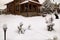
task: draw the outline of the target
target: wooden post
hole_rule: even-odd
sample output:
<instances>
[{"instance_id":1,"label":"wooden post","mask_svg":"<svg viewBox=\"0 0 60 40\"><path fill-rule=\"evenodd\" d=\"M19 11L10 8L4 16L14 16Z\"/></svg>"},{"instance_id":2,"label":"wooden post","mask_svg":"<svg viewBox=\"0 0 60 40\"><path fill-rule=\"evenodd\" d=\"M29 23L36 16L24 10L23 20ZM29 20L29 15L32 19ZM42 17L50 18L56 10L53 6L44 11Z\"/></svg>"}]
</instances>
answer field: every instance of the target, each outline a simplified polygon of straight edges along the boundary
<instances>
[{"instance_id":1,"label":"wooden post","mask_svg":"<svg viewBox=\"0 0 60 40\"><path fill-rule=\"evenodd\" d=\"M20 4L19 6L19 15L20 13Z\"/></svg>"},{"instance_id":2,"label":"wooden post","mask_svg":"<svg viewBox=\"0 0 60 40\"><path fill-rule=\"evenodd\" d=\"M31 11L33 12L33 5L31 5L31 9L32 7Z\"/></svg>"},{"instance_id":3,"label":"wooden post","mask_svg":"<svg viewBox=\"0 0 60 40\"><path fill-rule=\"evenodd\" d=\"M36 10L38 16L38 10L37 9L38 9L36 5Z\"/></svg>"},{"instance_id":4,"label":"wooden post","mask_svg":"<svg viewBox=\"0 0 60 40\"><path fill-rule=\"evenodd\" d=\"M29 2L27 6L28 8L26 8L27 10L26 9L27 13L27 17L28 17L29 6Z\"/></svg>"},{"instance_id":5,"label":"wooden post","mask_svg":"<svg viewBox=\"0 0 60 40\"><path fill-rule=\"evenodd\" d=\"M30 8L29 10L29 6L30 4L28 2L28 17L30 15L29 12Z\"/></svg>"},{"instance_id":6,"label":"wooden post","mask_svg":"<svg viewBox=\"0 0 60 40\"><path fill-rule=\"evenodd\" d=\"M4 30L4 40L6 40L6 30Z\"/></svg>"},{"instance_id":7,"label":"wooden post","mask_svg":"<svg viewBox=\"0 0 60 40\"><path fill-rule=\"evenodd\" d=\"M25 3L24 5L24 13L25 11Z\"/></svg>"},{"instance_id":8,"label":"wooden post","mask_svg":"<svg viewBox=\"0 0 60 40\"><path fill-rule=\"evenodd\" d=\"M7 26L5 25L3 25L4 35L4 40L6 40L6 36Z\"/></svg>"}]
</instances>

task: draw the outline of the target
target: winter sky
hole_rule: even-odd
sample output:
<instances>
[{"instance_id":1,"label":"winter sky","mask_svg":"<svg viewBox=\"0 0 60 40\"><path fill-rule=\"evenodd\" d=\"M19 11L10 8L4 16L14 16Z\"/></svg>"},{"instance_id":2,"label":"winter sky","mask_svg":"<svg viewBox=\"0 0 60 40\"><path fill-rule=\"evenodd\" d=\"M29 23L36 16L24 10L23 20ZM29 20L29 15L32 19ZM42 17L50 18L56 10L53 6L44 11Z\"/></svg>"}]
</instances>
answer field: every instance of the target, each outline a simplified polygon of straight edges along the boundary
<instances>
[{"instance_id":1,"label":"winter sky","mask_svg":"<svg viewBox=\"0 0 60 40\"><path fill-rule=\"evenodd\" d=\"M0 0L0 9L3 9L7 7L3 4L5 4L9 2L14 1L12 0ZM60 3L60 0L54 0L55 1L55 2ZM46 0L39 0L40 2L41 3L42 3ZM53 0L50 0L52 1L53 1Z\"/></svg>"}]
</instances>

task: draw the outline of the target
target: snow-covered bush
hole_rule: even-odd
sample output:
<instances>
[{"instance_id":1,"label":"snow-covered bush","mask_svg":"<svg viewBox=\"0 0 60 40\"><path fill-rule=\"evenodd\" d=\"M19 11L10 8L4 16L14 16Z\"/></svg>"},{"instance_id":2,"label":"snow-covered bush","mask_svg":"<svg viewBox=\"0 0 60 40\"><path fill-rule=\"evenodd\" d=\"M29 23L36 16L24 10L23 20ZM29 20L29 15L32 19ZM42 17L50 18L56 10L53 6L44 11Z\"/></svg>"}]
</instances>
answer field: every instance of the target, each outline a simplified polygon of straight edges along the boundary
<instances>
[{"instance_id":1,"label":"snow-covered bush","mask_svg":"<svg viewBox=\"0 0 60 40\"><path fill-rule=\"evenodd\" d=\"M58 38L56 36L52 39L54 40L58 40Z\"/></svg>"},{"instance_id":2,"label":"snow-covered bush","mask_svg":"<svg viewBox=\"0 0 60 40\"><path fill-rule=\"evenodd\" d=\"M46 40L54 40L50 38L49 38Z\"/></svg>"},{"instance_id":3,"label":"snow-covered bush","mask_svg":"<svg viewBox=\"0 0 60 40\"><path fill-rule=\"evenodd\" d=\"M31 29L31 25L29 25L28 27L29 31Z\"/></svg>"},{"instance_id":4,"label":"snow-covered bush","mask_svg":"<svg viewBox=\"0 0 60 40\"><path fill-rule=\"evenodd\" d=\"M53 28L54 25L53 21L53 17L50 17L52 18L48 18L50 19L46 21L47 25L48 32L49 31L55 30Z\"/></svg>"},{"instance_id":5,"label":"snow-covered bush","mask_svg":"<svg viewBox=\"0 0 60 40\"><path fill-rule=\"evenodd\" d=\"M21 34L19 33L24 34L25 31L26 30L22 28L23 24L21 22L20 25L18 27L18 33Z\"/></svg>"},{"instance_id":6,"label":"snow-covered bush","mask_svg":"<svg viewBox=\"0 0 60 40\"><path fill-rule=\"evenodd\" d=\"M47 14L42 14L42 17L46 17Z\"/></svg>"},{"instance_id":7,"label":"snow-covered bush","mask_svg":"<svg viewBox=\"0 0 60 40\"><path fill-rule=\"evenodd\" d=\"M54 30L53 25L54 27L54 23L51 23L47 25L48 31L50 31Z\"/></svg>"},{"instance_id":8,"label":"snow-covered bush","mask_svg":"<svg viewBox=\"0 0 60 40\"><path fill-rule=\"evenodd\" d=\"M53 21L53 17L52 17L49 19L52 24Z\"/></svg>"},{"instance_id":9,"label":"snow-covered bush","mask_svg":"<svg viewBox=\"0 0 60 40\"><path fill-rule=\"evenodd\" d=\"M23 25L22 21L20 24L20 27L24 26Z\"/></svg>"}]
</instances>

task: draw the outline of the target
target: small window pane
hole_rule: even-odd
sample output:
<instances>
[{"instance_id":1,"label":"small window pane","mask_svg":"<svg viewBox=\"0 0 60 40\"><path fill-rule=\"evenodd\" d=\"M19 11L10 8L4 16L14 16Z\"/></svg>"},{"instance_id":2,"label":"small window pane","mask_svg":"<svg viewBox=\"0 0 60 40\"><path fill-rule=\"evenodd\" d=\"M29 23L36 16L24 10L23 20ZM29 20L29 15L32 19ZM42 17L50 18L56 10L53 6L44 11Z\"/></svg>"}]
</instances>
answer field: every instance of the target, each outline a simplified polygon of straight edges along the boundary
<instances>
[{"instance_id":1,"label":"small window pane","mask_svg":"<svg viewBox=\"0 0 60 40\"><path fill-rule=\"evenodd\" d=\"M19 6L16 6L16 11L19 11Z\"/></svg>"}]
</instances>

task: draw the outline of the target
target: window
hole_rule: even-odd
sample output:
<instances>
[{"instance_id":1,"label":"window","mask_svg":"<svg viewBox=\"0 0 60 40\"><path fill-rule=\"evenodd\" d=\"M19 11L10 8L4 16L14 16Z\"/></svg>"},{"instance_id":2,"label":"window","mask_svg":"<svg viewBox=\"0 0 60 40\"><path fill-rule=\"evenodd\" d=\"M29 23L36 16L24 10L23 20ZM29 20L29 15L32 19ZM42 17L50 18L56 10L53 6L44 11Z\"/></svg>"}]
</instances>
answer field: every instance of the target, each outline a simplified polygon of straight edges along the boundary
<instances>
[{"instance_id":1,"label":"window","mask_svg":"<svg viewBox=\"0 0 60 40\"><path fill-rule=\"evenodd\" d=\"M25 4L25 11L28 11L28 4Z\"/></svg>"},{"instance_id":2,"label":"window","mask_svg":"<svg viewBox=\"0 0 60 40\"><path fill-rule=\"evenodd\" d=\"M34 4L33 7L34 11L36 11L36 6Z\"/></svg>"},{"instance_id":3,"label":"window","mask_svg":"<svg viewBox=\"0 0 60 40\"><path fill-rule=\"evenodd\" d=\"M28 4L25 4L25 7L28 8Z\"/></svg>"},{"instance_id":4,"label":"window","mask_svg":"<svg viewBox=\"0 0 60 40\"><path fill-rule=\"evenodd\" d=\"M16 11L19 11L19 6L16 6Z\"/></svg>"},{"instance_id":5,"label":"window","mask_svg":"<svg viewBox=\"0 0 60 40\"><path fill-rule=\"evenodd\" d=\"M31 9L31 3L29 6L29 9Z\"/></svg>"}]
</instances>

